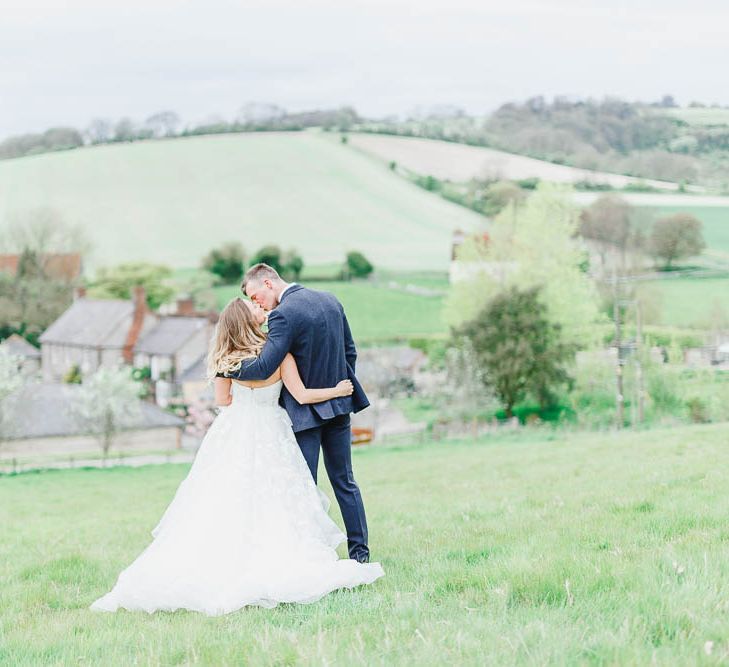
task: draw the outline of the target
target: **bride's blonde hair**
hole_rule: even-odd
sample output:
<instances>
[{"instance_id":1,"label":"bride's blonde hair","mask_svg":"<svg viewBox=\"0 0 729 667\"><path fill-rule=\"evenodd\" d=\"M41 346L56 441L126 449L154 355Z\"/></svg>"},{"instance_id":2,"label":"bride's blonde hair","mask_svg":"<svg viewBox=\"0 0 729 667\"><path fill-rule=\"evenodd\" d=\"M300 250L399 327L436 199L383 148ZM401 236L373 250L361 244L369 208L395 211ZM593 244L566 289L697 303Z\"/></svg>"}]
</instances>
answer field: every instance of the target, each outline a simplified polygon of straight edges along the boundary
<instances>
[{"instance_id":1,"label":"bride's blonde hair","mask_svg":"<svg viewBox=\"0 0 729 667\"><path fill-rule=\"evenodd\" d=\"M244 301L238 297L228 303L221 314L212 339L207 360L207 373L209 381L214 379L217 373L229 373L239 370L243 360L257 357L260 353L266 340L266 336L261 329L260 325L256 322L251 311Z\"/></svg>"}]
</instances>

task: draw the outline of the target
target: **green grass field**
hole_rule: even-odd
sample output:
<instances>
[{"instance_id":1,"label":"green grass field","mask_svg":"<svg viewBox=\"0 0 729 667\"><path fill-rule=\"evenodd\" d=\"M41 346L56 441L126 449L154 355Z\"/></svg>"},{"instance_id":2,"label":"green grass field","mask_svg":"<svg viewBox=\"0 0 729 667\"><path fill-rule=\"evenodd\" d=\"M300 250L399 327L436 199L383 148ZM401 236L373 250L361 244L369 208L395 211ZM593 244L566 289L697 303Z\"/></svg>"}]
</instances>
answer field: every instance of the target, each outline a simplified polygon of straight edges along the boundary
<instances>
[{"instance_id":1,"label":"green grass field","mask_svg":"<svg viewBox=\"0 0 729 667\"><path fill-rule=\"evenodd\" d=\"M333 594L310 606L281 606L273 610L246 609L226 617L208 618L193 613L97 615L87 606L112 586L118 573L150 542L150 532L188 469L184 465L49 472L0 478L0 603L0 664L19 666L87 664L102 665L423 665L718 664L729 659L726 618L729 607L729 562L727 558L729 498L724 471L729 464L726 424L637 433L568 435L539 431L497 436L482 441L356 450L354 463L367 505L373 554L385 567L386 577L371 587Z\"/></svg>"},{"instance_id":2,"label":"green grass field","mask_svg":"<svg viewBox=\"0 0 729 667\"><path fill-rule=\"evenodd\" d=\"M673 326L705 327L710 326L713 314L721 307L729 314L729 279L722 278L708 279L698 279L689 277L652 281L642 284L641 290L649 298L658 298L657 306L660 312L658 323ZM650 215L645 221L681 212L688 212L703 222L703 234L707 246L702 257L690 261L716 266L729 267L729 208L706 206L676 206L672 207L640 207Z\"/></svg>"},{"instance_id":3,"label":"green grass field","mask_svg":"<svg viewBox=\"0 0 729 667\"><path fill-rule=\"evenodd\" d=\"M314 289L332 292L342 303L356 341L366 344L445 334L448 330L442 318L443 296L424 296L390 288L383 284L375 284L368 282L313 282L306 285ZM220 309L231 299L241 294L239 287L234 285L214 288L217 305ZM404 284L423 282L425 287L435 286L443 287L441 279L422 277L419 282L417 277Z\"/></svg>"},{"instance_id":4,"label":"green grass field","mask_svg":"<svg viewBox=\"0 0 729 667\"><path fill-rule=\"evenodd\" d=\"M196 266L212 247L233 240L242 242L251 253L269 242L298 249L307 264L342 263L347 250L362 250L378 268L444 270L448 267L452 231L456 228L470 229L482 220L474 213L414 186L372 159L315 132L221 135L101 146L0 162L0 229L15 217L40 206L55 209L69 222L83 225L94 246L87 263L92 266L142 260L155 261L175 267Z\"/></svg>"},{"instance_id":5,"label":"green grass field","mask_svg":"<svg viewBox=\"0 0 729 667\"><path fill-rule=\"evenodd\" d=\"M729 318L729 278L678 278L643 282L637 292L649 301L658 299L656 305L660 314L658 324L679 327L689 327L709 329L717 325L716 317L723 312L725 319Z\"/></svg>"}]
</instances>

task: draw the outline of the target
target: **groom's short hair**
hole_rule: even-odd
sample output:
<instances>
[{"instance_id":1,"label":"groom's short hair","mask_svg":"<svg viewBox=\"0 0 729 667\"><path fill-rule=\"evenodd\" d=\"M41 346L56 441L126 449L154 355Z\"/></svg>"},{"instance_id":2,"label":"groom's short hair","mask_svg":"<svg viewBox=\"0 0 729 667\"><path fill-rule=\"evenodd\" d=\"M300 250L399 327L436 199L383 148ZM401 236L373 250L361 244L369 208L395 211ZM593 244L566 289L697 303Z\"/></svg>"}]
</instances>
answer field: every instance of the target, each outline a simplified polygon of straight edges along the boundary
<instances>
[{"instance_id":1,"label":"groom's short hair","mask_svg":"<svg viewBox=\"0 0 729 667\"><path fill-rule=\"evenodd\" d=\"M247 284L254 282L259 283L267 279L273 281L281 280L280 276L274 268L264 263L258 263L248 269L242 281L241 288L245 294Z\"/></svg>"}]
</instances>

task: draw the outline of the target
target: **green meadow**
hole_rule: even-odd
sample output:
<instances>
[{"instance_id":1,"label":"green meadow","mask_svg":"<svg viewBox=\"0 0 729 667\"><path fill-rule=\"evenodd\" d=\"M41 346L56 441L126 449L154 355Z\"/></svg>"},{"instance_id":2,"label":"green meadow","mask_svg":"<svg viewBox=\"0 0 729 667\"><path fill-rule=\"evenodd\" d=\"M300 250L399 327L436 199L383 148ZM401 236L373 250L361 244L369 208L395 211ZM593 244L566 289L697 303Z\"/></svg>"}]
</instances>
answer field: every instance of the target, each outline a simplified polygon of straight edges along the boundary
<instances>
[{"instance_id":1,"label":"green meadow","mask_svg":"<svg viewBox=\"0 0 729 667\"><path fill-rule=\"evenodd\" d=\"M729 278L670 278L639 283L638 292L647 302L655 304L647 306L650 310L657 312L657 324L678 327L688 327L710 329L721 324L722 319L729 323Z\"/></svg>"},{"instance_id":2,"label":"green meadow","mask_svg":"<svg viewBox=\"0 0 729 667\"><path fill-rule=\"evenodd\" d=\"M225 617L207 618L191 612L96 614L87 607L112 586L118 574L150 541L150 532L189 468L185 465L42 472L0 477L0 664L18 666L87 664L102 665L464 665L714 665L728 661L729 575L726 476L729 430L724 424L638 432L573 434L539 429L467 441L355 449L354 464L367 506L373 555L386 569L386 577L370 587L335 593L312 605L245 609Z\"/></svg>"}]
</instances>

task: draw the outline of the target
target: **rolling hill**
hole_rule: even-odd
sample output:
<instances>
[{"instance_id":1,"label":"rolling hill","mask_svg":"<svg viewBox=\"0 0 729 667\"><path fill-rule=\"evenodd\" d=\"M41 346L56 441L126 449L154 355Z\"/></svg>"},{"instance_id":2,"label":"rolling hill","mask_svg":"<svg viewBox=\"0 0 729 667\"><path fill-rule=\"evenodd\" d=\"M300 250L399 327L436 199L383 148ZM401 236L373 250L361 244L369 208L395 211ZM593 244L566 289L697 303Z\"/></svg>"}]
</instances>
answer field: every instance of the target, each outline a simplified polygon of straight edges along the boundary
<instances>
[{"instance_id":1,"label":"rolling hill","mask_svg":"<svg viewBox=\"0 0 729 667\"><path fill-rule=\"evenodd\" d=\"M417 173L455 182L463 182L472 179L507 179L516 180L532 178L563 183L587 182L610 185L615 188L621 188L631 184L641 183L666 191L678 191L678 184L664 181L637 178L623 175L577 168L488 148L432 139L361 133L350 135L349 141L351 145L387 161L394 161L404 167Z\"/></svg>"},{"instance_id":2,"label":"rolling hill","mask_svg":"<svg viewBox=\"0 0 729 667\"><path fill-rule=\"evenodd\" d=\"M219 135L101 146L0 161L0 231L16 217L41 206L55 209L70 223L78 223L86 229L94 248L87 264L93 266L139 260L155 261L175 267L196 266L211 247L230 241L241 241L250 253L268 243L297 248L308 264L340 262L348 250L356 249L365 253L377 267L396 269L445 269L449 263L451 234L455 228L469 229L483 220L478 215L415 187L368 157L314 132Z\"/></svg>"}]
</instances>

